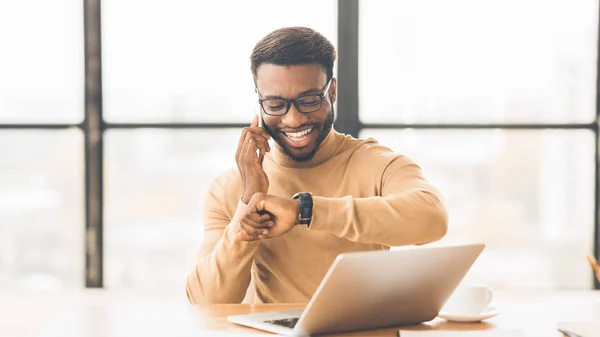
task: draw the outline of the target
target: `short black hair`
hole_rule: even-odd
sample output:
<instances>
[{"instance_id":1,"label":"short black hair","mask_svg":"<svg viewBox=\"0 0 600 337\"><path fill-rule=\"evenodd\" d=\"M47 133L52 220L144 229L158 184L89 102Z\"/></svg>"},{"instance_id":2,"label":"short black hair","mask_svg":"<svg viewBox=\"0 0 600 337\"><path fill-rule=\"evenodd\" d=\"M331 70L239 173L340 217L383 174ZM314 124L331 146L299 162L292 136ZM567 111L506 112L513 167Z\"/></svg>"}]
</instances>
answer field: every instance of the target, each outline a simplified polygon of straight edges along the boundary
<instances>
[{"instance_id":1,"label":"short black hair","mask_svg":"<svg viewBox=\"0 0 600 337\"><path fill-rule=\"evenodd\" d=\"M333 68L337 57L335 48L331 42L324 36L318 32L308 27L287 27L278 29L270 33L259 41L253 49L251 57L251 71L255 82L258 68L263 64L288 65L297 65L315 63L319 63L325 70L328 82L333 76Z\"/></svg>"}]
</instances>

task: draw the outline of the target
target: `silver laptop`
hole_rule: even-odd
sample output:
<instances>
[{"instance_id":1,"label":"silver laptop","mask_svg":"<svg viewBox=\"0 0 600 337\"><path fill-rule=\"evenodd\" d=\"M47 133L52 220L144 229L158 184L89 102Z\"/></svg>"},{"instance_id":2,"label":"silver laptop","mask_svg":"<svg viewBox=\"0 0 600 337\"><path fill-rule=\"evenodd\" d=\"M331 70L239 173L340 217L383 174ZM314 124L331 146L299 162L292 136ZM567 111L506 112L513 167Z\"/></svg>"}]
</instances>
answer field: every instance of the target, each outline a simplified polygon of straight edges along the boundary
<instances>
[{"instance_id":1,"label":"silver laptop","mask_svg":"<svg viewBox=\"0 0 600 337\"><path fill-rule=\"evenodd\" d=\"M380 251L358 252L340 254L330 268L305 309L278 311L228 316L228 321L242 325L287 336L308 336L317 334L334 333L418 324L434 319L485 247L484 243L438 246L414 246L391 251Z\"/></svg>"}]
</instances>

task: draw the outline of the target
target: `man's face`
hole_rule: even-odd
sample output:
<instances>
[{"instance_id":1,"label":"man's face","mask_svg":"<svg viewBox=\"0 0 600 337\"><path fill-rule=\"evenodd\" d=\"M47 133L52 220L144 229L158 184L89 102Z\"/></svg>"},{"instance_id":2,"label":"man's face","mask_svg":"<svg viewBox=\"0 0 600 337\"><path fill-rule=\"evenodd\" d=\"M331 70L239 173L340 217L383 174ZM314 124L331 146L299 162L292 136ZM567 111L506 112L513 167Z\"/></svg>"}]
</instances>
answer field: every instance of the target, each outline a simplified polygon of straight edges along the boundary
<instances>
[{"instance_id":1,"label":"man's face","mask_svg":"<svg viewBox=\"0 0 600 337\"><path fill-rule=\"evenodd\" d=\"M333 104L336 98L336 79L334 78L322 101L320 109L309 113L300 112L293 103L287 113L281 116L270 116L261 109L261 113L264 123L264 128L289 156L298 161L306 161L312 158L320 144L332 127L334 117ZM325 72L321 64L315 64L284 66L269 64L263 64L257 69L256 84L261 99L273 98L294 99L312 94L321 94L327 85Z\"/></svg>"}]
</instances>

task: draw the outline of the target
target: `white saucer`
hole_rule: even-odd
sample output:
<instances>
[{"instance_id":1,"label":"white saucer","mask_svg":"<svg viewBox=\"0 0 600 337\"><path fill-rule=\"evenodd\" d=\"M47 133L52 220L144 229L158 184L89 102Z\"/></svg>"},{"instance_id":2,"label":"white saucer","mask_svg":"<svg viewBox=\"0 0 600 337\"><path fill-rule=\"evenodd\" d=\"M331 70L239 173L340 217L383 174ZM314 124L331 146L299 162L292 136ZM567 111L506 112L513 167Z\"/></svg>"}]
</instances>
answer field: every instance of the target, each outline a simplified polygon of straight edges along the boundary
<instances>
[{"instance_id":1,"label":"white saucer","mask_svg":"<svg viewBox=\"0 0 600 337\"><path fill-rule=\"evenodd\" d=\"M488 319L495 316L499 314L499 310L492 306L487 306L483 311L483 312L477 315L470 315L454 314L447 312L443 312L443 311L438 314L438 317L445 319L452 322L479 322L483 320Z\"/></svg>"}]
</instances>

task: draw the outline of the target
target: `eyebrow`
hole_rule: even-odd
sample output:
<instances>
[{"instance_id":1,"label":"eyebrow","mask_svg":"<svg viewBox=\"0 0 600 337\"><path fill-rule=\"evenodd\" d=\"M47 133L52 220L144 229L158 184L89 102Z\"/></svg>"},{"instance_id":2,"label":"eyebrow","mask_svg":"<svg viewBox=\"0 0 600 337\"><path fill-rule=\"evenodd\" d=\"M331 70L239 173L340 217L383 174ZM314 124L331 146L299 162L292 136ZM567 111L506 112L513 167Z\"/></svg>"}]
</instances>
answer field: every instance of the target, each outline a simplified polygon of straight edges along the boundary
<instances>
[{"instance_id":1,"label":"eyebrow","mask_svg":"<svg viewBox=\"0 0 600 337\"><path fill-rule=\"evenodd\" d=\"M295 97L302 97L302 96L314 93L318 93L323 89L321 88L314 88L301 92ZM265 99L287 99L283 97L275 95L268 95L266 96L262 96L264 100Z\"/></svg>"}]
</instances>

